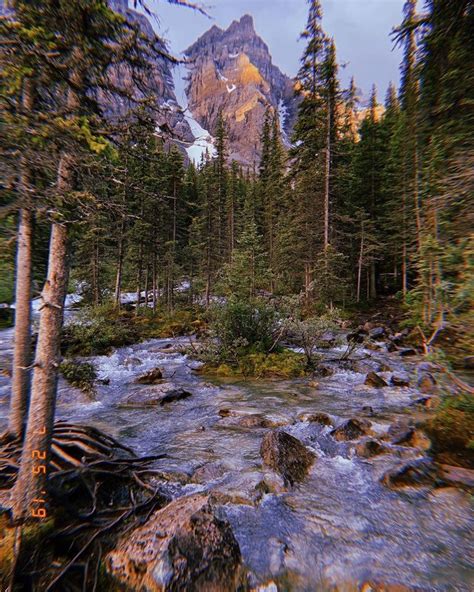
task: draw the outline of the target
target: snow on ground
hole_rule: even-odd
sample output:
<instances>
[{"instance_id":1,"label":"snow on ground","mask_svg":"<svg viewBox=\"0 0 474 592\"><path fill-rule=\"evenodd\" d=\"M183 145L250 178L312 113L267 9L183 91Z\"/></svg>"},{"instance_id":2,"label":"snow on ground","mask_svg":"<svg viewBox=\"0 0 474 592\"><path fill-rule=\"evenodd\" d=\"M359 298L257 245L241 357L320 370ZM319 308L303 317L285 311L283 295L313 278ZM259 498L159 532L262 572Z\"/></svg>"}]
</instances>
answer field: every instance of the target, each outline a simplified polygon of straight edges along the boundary
<instances>
[{"instance_id":1,"label":"snow on ground","mask_svg":"<svg viewBox=\"0 0 474 592\"><path fill-rule=\"evenodd\" d=\"M235 53L228 54L230 55L227 57L234 59L238 57L239 56L239 52Z\"/></svg>"},{"instance_id":2,"label":"snow on ground","mask_svg":"<svg viewBox=\"0 0 474 592\"><path fill-rule=\"evenodd\" d=\"M231 84L229 88L229 86L228 84L226 85L227 91L229 94L233 92L237 88L235 84Z\"/></svg>"},{"instance_id":3,"label":"snow on ground","mask_svg":"<svg viewBox=\"0 0 474 592\"><path fill-rule=\"evenodd\" d=\"M278 106L279 122L282 135L287 142L289 141L289 140L285 131L285 126L288 115L288 111L286 106L284 104L282 99L280 99Z\"/></svg>"},{"instance_id":4,"label":"snow on ground","mask_svg":"<svg viewBox=\"0 0 474 592\"><path fill-rule=\"evenodd\" d=\"M211 157L215 155L214 139L207 130L204 129L194 118L188 107L188 103L185 90L186 86L186 82L185 78L188 72L186 68L183 64L177 64L173 69L173 80L175 89L175 93L178 103L184 110L184 115L190 127L192 133L195 139L193 144L185 148L190 160L198 164L207 150Z\"/></svg>"}]
</instances>

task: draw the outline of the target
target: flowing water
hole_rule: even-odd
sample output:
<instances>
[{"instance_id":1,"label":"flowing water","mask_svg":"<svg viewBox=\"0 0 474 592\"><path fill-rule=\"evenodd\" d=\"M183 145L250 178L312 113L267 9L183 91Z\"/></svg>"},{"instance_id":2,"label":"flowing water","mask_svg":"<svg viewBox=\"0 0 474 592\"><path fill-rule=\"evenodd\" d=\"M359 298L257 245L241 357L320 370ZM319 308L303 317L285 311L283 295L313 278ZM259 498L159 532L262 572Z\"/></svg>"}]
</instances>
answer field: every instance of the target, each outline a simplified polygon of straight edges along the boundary
<instances>
[{"instance_id":1,"label":"flowing water","mask_svg":"<svg viewBox=\"0 0 474 592\"><path fill-rule=\"evenodd\" d=\"M220 512L231 523L253 584L263 590L329 591L354 589L354 582L389 582L429 591L473 591L473 524L469 494L453 488L389 490L379 482L380 476L387 470L422 454L414 449L398 447L391 453L368 459L358 457L351 442L336 442L329 434L330 428L296 419L302 412L328 412L336 426L348 417L370 417L373 431L383 434L394 421L416 415L413 403L421 394L414 388L371 388L364 385L365 374L336 368L335 375L312 382L308 379L269 381L211 380L198 375L192 370L198 365L173 349L180 340L153 340L116 350L112 355L92 358L102 379L109 379L109 385L100 385L94 401L60 381L57 417L94 425L132 447L139 454L167 454L156 467L170 475L168 490L175 496L211 489L221 494ZM301 440L316 453L317 458L305 482L284 490L275 475L263 468L258 448L268 428L239 426L242 415L258 414ZM147 409L120 407L127 397L154 393L161 387L136 385L136 377L157 366L163 369L165 380L192 393L191 398ZM364 351L356 354L370 356L366 363L377 370L381 361L390 365L393 371L410 373L414 385L417 361L405 361L395 354ZM0 375L0 432L6 422L9 379ZM12 330L0 331L0 360L11 357ZM326 351L327 358L340 356L340 349ZM221 409L232 410L229 418L218 415ZM260 485L264 479L269 485L263 494ZM166 354L162 348L170 343L172 347Z\"/></svg>"}]
</instances>

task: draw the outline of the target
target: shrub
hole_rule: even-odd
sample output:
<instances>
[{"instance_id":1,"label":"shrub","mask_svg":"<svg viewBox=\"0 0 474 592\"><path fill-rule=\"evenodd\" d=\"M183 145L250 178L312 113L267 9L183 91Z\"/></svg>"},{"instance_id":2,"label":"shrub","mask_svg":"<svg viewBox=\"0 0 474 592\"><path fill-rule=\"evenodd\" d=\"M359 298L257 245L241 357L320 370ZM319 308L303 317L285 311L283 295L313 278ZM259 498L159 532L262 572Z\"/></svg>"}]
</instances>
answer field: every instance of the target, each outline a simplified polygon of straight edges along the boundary
<instances>
[{"instance_id":1,"label":"shrub","mask_svg":"<svg viewBox=\"0 0 474 592\"><path fill-rule=\"evenodd\" d=\"M311 317L303 320L295 318L291 318L285 321L285 336L291 344L297 347L302 348L306 359L307 368L313 368L316 362L315 358L314 349L320 345L325 334L335 332L338 328L336 321L337 317L337 311L333 311L322 315L318 317Z\"/></svg>"},{"instance_id":2,"label":"shrub","mask_svg":"<svg viewBox=\"0 0 474 592\"><path fill-rule=\"evenodd\" d=\"M94 365L88 362L82 362L75 360L65 360L60 365L60 370L65 379L73 386L78 388L84 392L90 394L94 392L94 385L97 375Z\"/></svg>"},{"instance_id":3,"label":"shrub","mask_svg":"<svg viewBox=\"0 0 474 592\"><path fill-rule=\"evenodd\" d=\"M93 309L89 308L82 310L77 322L66 325L63 332L63 339L62 344L64 352L71 356L78 355L84 356L108 354L112 348L128 345L139 341L140 335L131 314L126 312L118 312L110 306L102 306Z\"/></svg>"},{"instance_id":4,"label":"shrub","mask_svg":"<svg viewBox=\"0 0 474 592\"><path fill-rule=\"evenodd\" d=\"M210 324L211 336L218 340L223 360L237 357L251 352L268 353L276 346L275 341L278 328L278 321L275 309L264 302L257 300L245 301L231 300L224 305L214 307L210 313Z\"/></svg>"}]
</instances>

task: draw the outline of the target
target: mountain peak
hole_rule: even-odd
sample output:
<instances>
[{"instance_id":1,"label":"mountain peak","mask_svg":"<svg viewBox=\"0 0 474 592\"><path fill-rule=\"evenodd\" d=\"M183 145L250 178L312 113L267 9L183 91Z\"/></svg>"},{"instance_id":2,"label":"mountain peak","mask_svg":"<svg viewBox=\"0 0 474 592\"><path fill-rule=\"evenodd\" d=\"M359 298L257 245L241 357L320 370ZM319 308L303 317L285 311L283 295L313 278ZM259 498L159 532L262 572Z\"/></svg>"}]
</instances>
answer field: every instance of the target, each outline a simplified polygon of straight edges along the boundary
<instances>
[{"instance_id":1,"label":"mountain peak","mask_svg":"<svg viewBox=\"0 0 474 592\"><path fill-rule=\"evenodd\" d=\"M248 33L255 34L255 30L253 18L250 14L246 14L241 17L239 21L235 20L232 22L227 31L230 33L236 31Z\"/></svg>"}]
</instances>

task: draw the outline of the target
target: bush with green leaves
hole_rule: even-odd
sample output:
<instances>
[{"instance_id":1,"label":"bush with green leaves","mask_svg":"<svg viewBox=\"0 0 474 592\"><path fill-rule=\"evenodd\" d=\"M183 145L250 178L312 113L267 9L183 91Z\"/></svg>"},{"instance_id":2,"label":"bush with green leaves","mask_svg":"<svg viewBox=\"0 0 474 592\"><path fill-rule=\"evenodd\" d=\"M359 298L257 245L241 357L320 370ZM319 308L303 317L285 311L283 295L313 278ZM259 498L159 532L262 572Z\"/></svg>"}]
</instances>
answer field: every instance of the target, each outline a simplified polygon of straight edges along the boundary
<instances>
[{"instance_id":1,"label":"bush with green leaves","mask_svg":"<svg viewBox=\"0 0 474 592\"><path fill-rule=\"evenodd\" d=\"M232 299L223 305L216 306L211 309L209 323L212 338L217 339L224 358L230 355L243 355L250 352L261 353L268 353L276 346L275 342L278 330L278 317L274 308L262 300L238 300Z\"/></svg>"},{"instance_id":2,"label":"bush with green leaves","mask_svg":"<svg viewBox=\"0 0 474 592\"><path fill-rule=\"evenodd\" d=\"M110 306L106 305L94 308L86 308L81 311L77 322L66 325L63 331L62 347L64 352L71 356L79 355L84 356L108 354L113 348L133 344L140 340L140 334L130 313L124 312L120 313Z\"/></svg>"},{"instance_id":3,"label":"bush with green leaves","mask_svg":"<svg viewBox=\"0 0 474 592\"><path fill-rule=\"evenodd\" d=\"M68 359L70 360L64 360L60 365L60 371L65 379L73 386L78 388L88 394L92 394L94 391L94 386L97 375L95 367L92 363Z\"/></svg>"},{"instance_id":4,"label":"bush with green leaves","mask_svg":"<svg viewBox=\"0 0 474 592\"><path fill-rule=\"evenodd\" d=\"M323 343L322 341L326 334L330 333L335 335L338 329L337 321L339 312L335 309L317 317L312 317L304 319L293 317L286 319L284 323L284 331L287 341L294 346L302 349L306 359L307 368L314 368L317 361L314 350Z\"/></svg>"}]
</instances>

